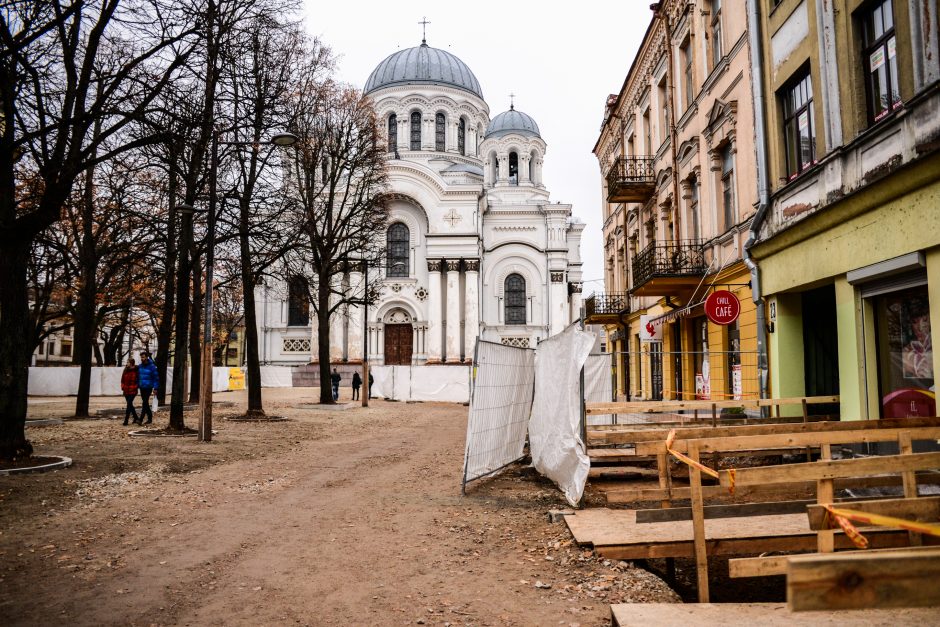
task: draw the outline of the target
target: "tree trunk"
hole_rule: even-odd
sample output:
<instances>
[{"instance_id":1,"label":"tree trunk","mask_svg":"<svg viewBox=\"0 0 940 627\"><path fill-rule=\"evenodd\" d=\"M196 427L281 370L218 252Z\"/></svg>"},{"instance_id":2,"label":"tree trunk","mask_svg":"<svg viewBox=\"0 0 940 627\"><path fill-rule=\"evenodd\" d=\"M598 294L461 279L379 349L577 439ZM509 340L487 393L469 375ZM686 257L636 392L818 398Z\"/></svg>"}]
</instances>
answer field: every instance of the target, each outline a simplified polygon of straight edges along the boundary
<instances>
[{"instance_id":1,"label":"tree trunk","mask_svg":"<svg viewBox=\"0 0 940 627\"><path fill-rule=\"evenodd\" d=\"M96 296L96 266L93 255L87 248L81 253L82 273L81 284L78 291L78 297L75 309L74 328L73 361L81 368L74 415L78 417L88 417L89 413L92 358L96 332L95 318ZM87 233L82 247L95 246L93 239Z\"/></svg>"},{"instance_id":2,"label":"tree trunk","mask_svg":"<svg viewBox=\"0 0 940 627\"><path fill-rule=\"evenodd\" d=\"M190 360L190 374L189 403L198 403L200 398L202 356L201 355L201 329L203 302L201 262L198 256L193 260L192 269L192 302L190 320L190 338L189 342Z\"/></svg>"},{"instance_id":3,"label":"tree trunk","mask_svg":"<svg viewBox=\"0 0 940 627\"><path fill-rule=\"evenodd\" d=\"M184 393L186 370L185 372L188 337L189 315L189 288L190 256L188 248L192 239L192 215L183 215L183 225L181 231L181 238L182 244L179 259L179 272L176 282L177 289L176 300L176 320L174 354L172 394L169 426L171 430L185 430L184 411Z\"/></svg>"},{"instance_id":4,"label":"tree trunk","mask_svg":"<svg viewBox=\"0 0 940 627\"><path fill-rule=\"evenodd\" d=\"M174 310L175 301L177 248L176 243L176 196L178 187L176 173L176 151L171 148L170 157L170 178L168 187L169 207L167 220L164 289L164 299L157 336L157 349L156 364L161 385L156 392L157 399L160 405L166 405L166 386L170 347L173 332ZM150 350L150 346L145 346L143 350Z\"/></svg>"},{"instance_id":5,"label":"tree trunk","mask_svg":"<svg viewBox=\"0 0 940 627\"><path fill-rule=\"evenodd\" d=\"M330 365L330 306L331 284L329 276L320 276L317 287L318 291L318 347L320 378L320 404L334 404L332 392Z\"/></svg>"},{"instance_id":6,"label":"tree trunk","mask_svg":"<svg viewBox=\"0 0 940 627\"><path fill-rule=\"evenodd\" d=\"M31 250L29 241L5 242L0 248L0 303L0 460L9 461L30 456L34 450L25 436L25 424L27 413L27 395L30 358L29 339L29 310L26 268Z\"/></svg>"},{"instance_id":7,"label":"tree trunk","mask_svg":"<svg viewBox=\"0 0 940 627\"><path fill-rule=\"evenodd\" d=\"M241 224L239 241L240 247L241 279L243 294L243 309L245 328L246 373L248 396L248 409L245 415L252 416L264 416L261 381L257 323L256 316L254 290L254 278L252 270L248 229L249 215L249 208L246 203L241 203Z\"/></svg>"}]
</instances>

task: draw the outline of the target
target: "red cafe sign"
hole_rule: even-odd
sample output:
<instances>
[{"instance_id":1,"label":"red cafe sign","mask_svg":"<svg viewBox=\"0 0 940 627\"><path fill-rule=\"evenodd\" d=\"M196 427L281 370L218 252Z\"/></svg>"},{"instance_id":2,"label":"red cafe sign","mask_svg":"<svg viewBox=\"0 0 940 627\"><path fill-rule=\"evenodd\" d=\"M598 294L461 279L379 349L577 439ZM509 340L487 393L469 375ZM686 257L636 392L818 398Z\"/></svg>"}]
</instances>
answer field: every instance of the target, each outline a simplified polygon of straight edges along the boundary
<instances>
[{"instance_id":1,"label":"red cafe sign","mask_svg":"<svg viewBox=\"0 0 940 627\"><path fill-rule=\"evenodd\" d=\"M740 311L740 301L734 294L726 290L719 290L710 294L706 300L704 306L707 317L712 322L719 325L728 325L734 322L739 317Z\"/></svg>"}]
</instances>

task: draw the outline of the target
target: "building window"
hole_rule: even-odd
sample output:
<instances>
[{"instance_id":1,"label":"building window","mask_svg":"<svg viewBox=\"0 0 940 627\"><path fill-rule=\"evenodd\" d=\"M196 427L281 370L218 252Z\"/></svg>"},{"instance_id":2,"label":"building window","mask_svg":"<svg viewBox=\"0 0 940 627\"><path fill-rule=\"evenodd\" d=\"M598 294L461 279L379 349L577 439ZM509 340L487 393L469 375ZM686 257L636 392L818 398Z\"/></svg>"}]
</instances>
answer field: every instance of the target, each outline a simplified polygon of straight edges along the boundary
<instances>
[{"instance_id":1,"label":"building window","mask_svg":"<svg viewBox=\"0 0 940 627\"><path fill-rule=\"evenodd\" d=\"M397 145L397 115L393 113L388 117L388 152L397 153L398 148Z\"/></svg>"},{"instance_id":2,"label":"building window","mask_svg":"<svg viewBox=\"0 0 940 627\"><path fill-rule=\"evenodd\" d=\"M446 121L443 113L437 113L435 117L435 150L439 152L445 151L445 141Z\"/></svg>"},{"instance_id":3,"label":"building window","mask_svg":"<svg viewBox=\"0 0 940 627\"><path fill-rule=\"evenodd\" d=\"M648 107L643 114L643 124L645 131L645 155L647 156L652 155L652 138L651 133L650 112Z\"/></svg>"},{"instance_id":4,"label":"building window","mask_svg":"<svg viewBox=\"0 0 940 627\"><path fill-rule=\"evenodd\" d=\"M62 342L60 346L60 353L59 353L61 357L72 357L72 346L71 342Z\"/></svg>"},{"instance_id":5,"label":"building window","mask_svg":"<svg viewBox=\"0 0 940 627\"><path fill-rule=\"evenodd\" d=\"M509 181L510 185L518 185L518 156L516 152L509 152Z\"/></svg>"},{"instance_id":6,"label":"building window","mask_svg":"<svg viewBox=\"0 0 940 627\"><path fill-rule=\"evenodd\" d=\"M407 226L402 223L398 222L393 224L388 228L387 235L387 258L388 264L386 276L391 277L408 277L410 270L409 266L410 232Z\"/></svg>"},{"instance_id":7,"label":"building window","mask_svg":"<svg viewBox=\"0 0 940 627\"><path fill-rule=\"evenodd\" d=\"M309 285L306 279L298 274L290 278L288 286L288 326L307 326L309 323Z\"/></svg>"},{"instance_id":8,"label":"building window","mask_svg":"<svg viewBox=\"0 0 940 627\"><path fill-rule=\"evenodd\" d=\"M864 15L864 35L863 66L866 70L866 80L869 102L871 121L877 121L901 105L901 99L898 83L895 30L894 25L892 0L885 0L870 8Z\"/></svg>"},{"instance_id":9,"label":"building window","mask_svg":"<svg viewBox=\"0 0 940 627\"><path fill-rule=\"evenodd\" d=\"M726 144L721 153L722 163L722 204L725 230L731 228L736 222L735 200L734 161L732 150L730 144Z\"/></svg>"},{"instance_id":10,"label":"building window","mask_svg":"<svg viewBox=\"0 0 940 627\"><path fill-rule=\"evenodd\" d=\"M658 125L658 140L660 145L666 141L667 135L667 117L666 112L669 105L667 96L666 79L664 74L663 78L657 87L657 94L659 103L657 119Z\"/></svg>"},{"instance_id":11,"label":"building window","mask_svg":"<svg viewBox=\"0 0 940 627\"><path fill-rule=\"evenodd\" d=\"M721 9L721 0L713 0L712 4L711 27L711 36L712 68L716 67L720 61L723 55L722 36Z\"/></svg>"},{"instance_id":12,"label":"building window","mask_svg":"<svg viewBox=\"0 0 940 627\"><path fill-rule=\"evenodd\" d=\"M687 38L681 49L684 66L683 87L685 99L685 109L691 108L694 98L693 73L693 58L691 41Z\"/></svg>"},{"instance_id":13,"label":"building window","mask_svg":"<svg viewBox=\"0 0 940 627\"><path fill-rule=\"evenodd\" d=\"M466 124L464 119L460 118L458 125L458 136L457 134L458 151L460 155L465 155L466 135Z\"/></svg>"},{"instance_id":14,"label":"building window","mask_svg":"<svg viewBox=\"0 0 940 627\"><path fill-rule=\"evenodd\" d=\"M690 235L691 239L697 240L701 237L700 232L699 199L699 184L697 178L693 177L690 181L690 190L689 211L690 215L691 231Z\"/></svg>"},{"instance_id":15,"label":"building window","mask_svg":"<svg viewBox=\"0 0 940 627\"><path fill-rule=\"evenodd\" d=\"M510 274L505 280L504 288L505 308L505 324L510 325L522 325L526 323L526 288L524 278L518 274Z\"/></svg>"},{"instance_id":16,"label":"building window","mask_svg":"<svg viewBox=\"0 0 940 627\"><path fill-rule=\"evenodd\" d=\"M410 150L417 151L421 149L421 129L422 117L420 112L416 111L411 113L410 126Z\"/></svg>"},{"instance_id":17,"label":"building window","mask_svg":"<svg viewBox=\"0 0 940 627\"><path fill-rule=\"evenodd\" d=\"M793 179L801 172L815 163L816 142L813 109L813 97L811 76L808 71L791 86L786 89L784 95L784 130L786 150L786 165L788 178Z\"/></svg>"}]
</instances>

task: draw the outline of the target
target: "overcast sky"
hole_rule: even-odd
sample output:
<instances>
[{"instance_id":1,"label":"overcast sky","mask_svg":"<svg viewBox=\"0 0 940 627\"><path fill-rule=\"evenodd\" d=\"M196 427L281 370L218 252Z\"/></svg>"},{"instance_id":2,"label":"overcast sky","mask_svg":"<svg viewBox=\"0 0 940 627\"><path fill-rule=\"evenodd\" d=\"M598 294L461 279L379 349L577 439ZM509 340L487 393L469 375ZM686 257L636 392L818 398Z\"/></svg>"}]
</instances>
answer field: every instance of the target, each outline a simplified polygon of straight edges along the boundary
<instances>
[{"instance_id":1,"label":"overcast sky","mask_svg":"<svg viewBox=\"0 0 940 627\"><path fill-rule=\"evenodd\" d=\"M607 94L618 92L650 20L649 2L633 0L615 2L591 0L569 3L564 10L548 4L517 1L437 2L357 0L337 1L305 0L305 20L308 31L328 44L339 57L339 78L361 88L374 68L392 52L421 44L421 16L427 16L427 43L456 55L469 66L479 81L492 117L509 108L509 94L514 92L516 108L534 117L548 146L544 164L544 181L554 202L572 203L574 213L587 223L582 244L585 281L584 294L602 290L601 183L598 163L591 151L597 139Z\"/></svg>"}]
</instances>

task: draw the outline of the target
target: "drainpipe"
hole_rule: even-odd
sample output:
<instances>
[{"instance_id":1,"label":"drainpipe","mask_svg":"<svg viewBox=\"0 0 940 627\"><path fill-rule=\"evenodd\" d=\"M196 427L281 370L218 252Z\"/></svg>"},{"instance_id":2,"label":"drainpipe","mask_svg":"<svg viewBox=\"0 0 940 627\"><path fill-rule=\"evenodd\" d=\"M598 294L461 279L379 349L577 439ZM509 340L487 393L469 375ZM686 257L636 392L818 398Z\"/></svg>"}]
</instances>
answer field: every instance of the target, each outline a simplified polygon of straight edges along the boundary
<instances>
[{"instance_id":1,"label":"drainpipe","mask_svg":"<svg viewBox=\"0 0 940 627\"><path fill-rule=\"evenodd\" d=\"M749 251L758 241L761 227L769 206L769 176L767 160L767 152L764 83L762 49L759 18L760 4L757 0L747 0L748 29L755 129L755 143L757 166L758 206L750 227L749 237L743 248L742 257L751 274L752 297L756 307L758 356L758 367L761 398L767 398L768 386L767 336L765 313L765 306L762 295L758 265L751 257Z\"/></svg>"}]
</instances>

